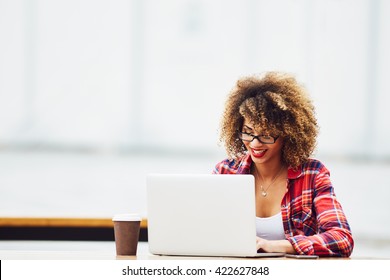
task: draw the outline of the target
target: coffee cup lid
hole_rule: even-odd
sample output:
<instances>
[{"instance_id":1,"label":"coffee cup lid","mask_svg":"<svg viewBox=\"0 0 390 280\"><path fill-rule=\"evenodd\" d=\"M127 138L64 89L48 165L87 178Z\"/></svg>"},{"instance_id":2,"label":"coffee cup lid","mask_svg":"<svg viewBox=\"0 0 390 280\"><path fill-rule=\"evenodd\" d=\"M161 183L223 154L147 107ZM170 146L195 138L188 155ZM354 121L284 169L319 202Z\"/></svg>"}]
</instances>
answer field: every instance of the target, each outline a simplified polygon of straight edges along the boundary
<instances>
[{"instance_id":1,"label":"coffee cup lid","mask_svg":"<svg viewBox=\"0 0 390 280\"><path fill-rule=\"evenodd\" d=\"M138 214L116 214L118 215L114 215L114 218L113 216L112 221L141 221L142 219L140 215Z\"/></svg>"}]
</instances>

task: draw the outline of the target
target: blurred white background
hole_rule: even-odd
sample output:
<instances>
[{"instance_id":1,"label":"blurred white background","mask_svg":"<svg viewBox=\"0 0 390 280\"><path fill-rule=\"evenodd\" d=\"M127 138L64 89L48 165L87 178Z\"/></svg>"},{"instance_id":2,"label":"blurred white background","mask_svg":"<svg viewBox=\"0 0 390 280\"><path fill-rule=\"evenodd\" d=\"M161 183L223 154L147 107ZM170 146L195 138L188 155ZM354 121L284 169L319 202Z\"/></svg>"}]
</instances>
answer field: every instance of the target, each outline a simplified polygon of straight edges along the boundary
<instances>
[{"instance_id":1,"label":"blurred white background","mask_svg":"<svg viewBox=\"0 0 390 280\"><path fill-rule=\"evenodd\" d=\"M274 1L238 0L233 1L179 0L0 0L0 216L110 217L117 212L139 212L147 217L145 194L145 175L151 172L210 173L214 165L225 157L224 149L218 143L218 126L226 96L239 77L274 70L292 73L307 87L314 101L321 130L316 155L330 170L337 195L342 203L358 243L376 253L390 247L390 220L387 209L390 192L390 111L387 107L390 102L388 75L390 69L390 13L390 2L383 0L278 0Z\"/></svg>"}]
</instances>

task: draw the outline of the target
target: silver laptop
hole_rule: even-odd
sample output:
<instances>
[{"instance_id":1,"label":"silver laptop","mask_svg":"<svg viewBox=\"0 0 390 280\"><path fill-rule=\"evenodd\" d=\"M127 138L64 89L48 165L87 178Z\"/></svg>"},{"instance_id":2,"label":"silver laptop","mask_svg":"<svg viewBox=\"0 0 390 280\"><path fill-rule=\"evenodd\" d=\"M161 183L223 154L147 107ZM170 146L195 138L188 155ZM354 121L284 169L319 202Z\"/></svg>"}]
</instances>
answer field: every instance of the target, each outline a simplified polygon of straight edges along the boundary
<instances>
[{"instance_id":1,"label":"silver laptop","mask_svg":"<svg viewBox=\"0 0 390 280\"><path fill-rule=\"evenodd\" d=\"M254 179L252 175L175 174L174 174L148 174L147 179L147 202L148 236L149 249L152 254L165 255L249 257L270 257L283 256L283 253L257 253L256 246L255 205Z\"/></svg>"}]
</instances>

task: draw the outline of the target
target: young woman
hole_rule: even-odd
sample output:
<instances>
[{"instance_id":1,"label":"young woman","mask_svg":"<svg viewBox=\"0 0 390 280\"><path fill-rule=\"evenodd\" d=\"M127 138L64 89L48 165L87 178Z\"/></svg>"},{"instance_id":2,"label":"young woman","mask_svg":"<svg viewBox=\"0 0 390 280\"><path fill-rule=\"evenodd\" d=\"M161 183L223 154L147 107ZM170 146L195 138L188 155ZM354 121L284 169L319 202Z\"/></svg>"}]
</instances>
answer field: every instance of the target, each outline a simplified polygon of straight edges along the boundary
<instances>
[{"instance_id":1,"label":"young woman","mask_svg":"<svg viewBox=\"0 0 390 280\"><path fill-rule=\"evenodd\" d=\"M259 251L311 255L348 257L352 252L354 244L349 224L334 191L327 168L318 160L310 158L315 148L318 128L314 107L304 88L291 76L282 73L270 72L261 77L253 76L239 80L227 100L221 124L221 139L227 150L228 158L217 164L213 173L218 174L252 174L255 179L256 207L257 247Z\"/></svg>"}]
</instances>

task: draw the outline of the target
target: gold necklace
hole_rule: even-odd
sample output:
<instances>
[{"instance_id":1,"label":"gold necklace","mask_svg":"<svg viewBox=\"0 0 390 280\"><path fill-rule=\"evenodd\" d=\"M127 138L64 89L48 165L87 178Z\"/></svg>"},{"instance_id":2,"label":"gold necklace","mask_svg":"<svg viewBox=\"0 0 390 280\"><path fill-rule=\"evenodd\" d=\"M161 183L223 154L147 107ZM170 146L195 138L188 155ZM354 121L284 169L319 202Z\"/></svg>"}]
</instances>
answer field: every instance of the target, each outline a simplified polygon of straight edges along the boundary
<instances>
[{"instance_id":1,"label":"gold necklace","mask_svg":"<svg viewBox=\"0 0 390 280\"><path fill-rule=\"evenodd\" d=\"M279 176L283 168L283 164L277 174L273 177L271 183L264 189L262 184L260 185L261 191L261 195L264 197L266 197L268 193L267 192L268 190L274 182ZM257 171L256 167L254 167L255 177L257 174L257 177L260 176L262 181L263 183L264 181L264 180L261 174Z\"/></svg>"}]
</instances>

